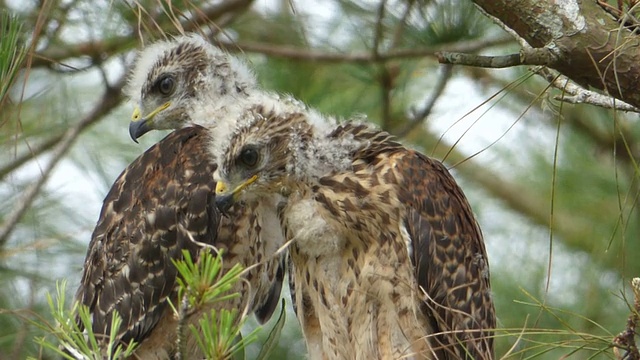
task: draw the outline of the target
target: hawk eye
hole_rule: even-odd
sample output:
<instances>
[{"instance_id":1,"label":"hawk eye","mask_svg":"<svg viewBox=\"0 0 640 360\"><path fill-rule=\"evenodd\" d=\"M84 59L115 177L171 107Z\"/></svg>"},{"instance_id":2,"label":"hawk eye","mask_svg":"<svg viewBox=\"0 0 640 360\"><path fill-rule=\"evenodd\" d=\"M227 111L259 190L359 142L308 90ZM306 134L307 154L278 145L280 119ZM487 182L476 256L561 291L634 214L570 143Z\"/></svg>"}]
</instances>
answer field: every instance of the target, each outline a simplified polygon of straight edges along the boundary
<instances>
[{"instance_id":1,"label":"hawk eye","mask_svg":"<svg viewBox=\"0 0 640 360\"><path fill-rule=\"evenodd\" d=\"M239 159L241 163L250 168L254 167L257 163L259 158L259 155L257 149L253 148L246 148L241 151L241 152L239 156Z\"/></svg>"},{"instance_id":2,"label":"hawk eye","mask_svg":"<svg viewBox=\"0 0 640 360\"><path fill-rule=\"evenodd\" d=\"M167 96L172 94L175 88L175 82L174 78L170 75L164 75L156 82L156 86L159 92L163 95Z\"/></svg>"}]
</instances>

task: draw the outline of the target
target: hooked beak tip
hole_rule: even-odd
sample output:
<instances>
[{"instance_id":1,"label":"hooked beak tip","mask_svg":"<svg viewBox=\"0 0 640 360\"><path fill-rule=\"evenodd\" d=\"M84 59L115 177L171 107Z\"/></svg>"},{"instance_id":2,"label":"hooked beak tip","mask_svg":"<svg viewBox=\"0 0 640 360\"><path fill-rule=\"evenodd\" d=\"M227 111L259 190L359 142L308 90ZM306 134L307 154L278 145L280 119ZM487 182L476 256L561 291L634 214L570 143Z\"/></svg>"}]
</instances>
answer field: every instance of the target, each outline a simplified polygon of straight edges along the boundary
<instances>
[{"instance_id":1,"label":"hooked beak tip","mask_svg":"<svg viewBox=\"0 0 640 360\"><path fill-rule=\"evenodd\" d=\"M132 140L136 143L138 143L137 139L151 130L150 126L149 128L148 120L143 119L143 120L134 121L130 122L129 127L129 133Z\"/></svg>"},{"instance_id":2,"label":"hooked beak tip","mask_svg":"<svg viewBox=\"0 0 640 360\"><path fill-rule=\"evenodd\" d=\"M224 215L228 215L230 208L233 206L234 202L234 195L232 194L227 194L223 195L216 195L215 202L216 206L220 212Z\"/></svg>"}]
</instances>

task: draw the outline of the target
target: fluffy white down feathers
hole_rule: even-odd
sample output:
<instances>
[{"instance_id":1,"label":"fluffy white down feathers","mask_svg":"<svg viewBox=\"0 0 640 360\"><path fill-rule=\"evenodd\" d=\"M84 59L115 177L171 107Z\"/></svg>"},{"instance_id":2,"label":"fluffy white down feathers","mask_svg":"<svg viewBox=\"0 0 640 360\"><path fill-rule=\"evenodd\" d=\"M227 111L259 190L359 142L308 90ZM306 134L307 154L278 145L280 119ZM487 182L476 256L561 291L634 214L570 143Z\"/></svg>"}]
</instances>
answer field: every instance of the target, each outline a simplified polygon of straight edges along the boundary
<instances>
[{"instance_id":1,"label":"fluffy white down feathers","mask_svg":"<svg viewBox=\"0 0 640 360\"><path fill-rule=\"evenodd\" d=\"M336 144L327 140L326 135L334 129L337 123L336 119L322 115L291 96L277 94L260 88L253 72L246 62L214 46L199 35L192 34L177 37L172 40L157 42L143 49L139 54L124 92L132 102L142 109L143 114L152 111L145 104L165 102L153 99L160 96L151 91L156 81L167 74L172 74L177 77L178 82L189 82L185 85L177 86L176 91L169 98L171 105L167 112L177 108L183 110L183 124L175 124L175 116L170 124L163 124L161 119L153 122L153 129L171 129L191 125L199 125L210 129L212 135L211 152L216 158L225 152L233 135L241 128L250 127L256 120L255 108L259 107L265 109L264 113L272 113L284 116L295 113L304 113L308 123L312 125L317 142L313 148L323 150L323 156L317 164L299 164L304 171L317 171L323 174L332 167L342 168L350 163L346 156L345 149L356 147L360 144ZM186 47L191 54L199 53L204 59L205 67L192 66L195 56L184 56ZM313 154L305 154L304 159L311 160L317 157ZM235 88L243 91L228 91Z\"/></svg>"},{"instance_id":2,"label":"fluffy white down feathers","mask_svg":"<svg viewBox=\"0 0 640 360\"><path fill-rule=\"evenodd\" d=\"M328 358L355 358L355 354L373 357L400 357L415 351L424 355L437 351L440 358L460 358L467 352L476 358L494 358L490 328L496 327L486 264L469 258L480 252L480 260L487 259L482 236L464 195L442 164L394 142L387 133L375 130L361 118L340 127L334 118L324 116L289 96L281 96L260 88L253 73L245 63L213 46L199 36L189 35L152 45L143 51L130 80L128 95L141 109L142 119L150 121L144 130L177 128L194 124L206 127L212 138L208 149L218 165L214 180L222 180L216 186L217 206L241 192L251 194L246 199L252 206L282 217L269 219L268 229L277 231L281 225L287 239L299 239L291 249L294 277L305 294L297 297L298 314L310 349L322 348L323 352L334 351ZM379 323L378 332L372 336L362 311L373 307ZM168 91L159 91L161 83L169 75L178 83ZM386 300L379 304L362 294L373 292ZM254 159L244 162L242 153L253 149ZM417 296L425 291L436 300L428 301ZM422 343L430 331L435 332L433 342ZM357 329L342 326L348 317ZM383 281L383 285L365 282L366 278ZM467 330L458 335L447 330ZM377 338L391 339L386 345ZM468 340L469 347L457 344ZM389 324L401 318L401 323ZM443 348L434 347L440 341Z\"/></svg>"}]
</instances>

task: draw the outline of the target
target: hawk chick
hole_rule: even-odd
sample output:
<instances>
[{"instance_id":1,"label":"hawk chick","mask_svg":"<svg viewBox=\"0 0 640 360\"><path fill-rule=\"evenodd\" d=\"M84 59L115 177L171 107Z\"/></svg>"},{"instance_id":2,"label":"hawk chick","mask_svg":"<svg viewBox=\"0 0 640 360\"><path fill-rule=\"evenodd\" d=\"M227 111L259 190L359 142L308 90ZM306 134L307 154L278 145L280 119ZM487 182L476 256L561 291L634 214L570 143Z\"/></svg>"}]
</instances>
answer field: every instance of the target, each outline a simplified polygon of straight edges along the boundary
<instances>
[{"instance_id":1,"label":"hawk chick","mask_svg":"<svg viewBox=\"0 0 640 360\"><path fill-rule=\"evenodd\" d=\"M305 113L282 115L255 108L252 116L242 122L223 147L216 176L216 203L223 212L234 203L248 198L275 205L287 240L291 242L290 252L298 315L312 359L377 359L418 358L441 359L493 359L492 330L495 326L495 314L490 291L488 262L482 236L463 192L443 165L392 140L390 135L366 124L350 122L330 129L311 125Z\"/></svg>"},{"instance_id":2,"label":"hawk chick","mask_svg":"<svg viewBox=\"0 0 640 360\"><path fill-rule=\"evenodd\" d=\"M481 234L464 194L442 164L401 146L383 132L355 123L337 126L335 120L322 116L291 97L278 95L259 88L252 73L245 64L194 35L152 46L148 59L139 62L129 87L130 97L140 106L134 113L129 132L134 139L153 129L177 128L194 124L203 126L211 138L209 156L220 159L216 201L225 211L233 211L239 202L265 220L262 224L274 237L262 240L280 246L284 240L275 233L284 233L287 240L292 240L291 255L293 260L292 279L294 302L312 358L382 358L408 356L444 359L493 357L492 329L495 325L495 315L490 294L488 263ZM229 220L243 222L230 213Z\"/></svg>"},{"instance_id":3,"label":"hawk chick","mask_svg":"<svg viewBox=\"0 0 640 360\"><path fill-rule=\"evenodd\" d=\"M213 117L197 126L197 109L206 110L201 104L208 99L222 99L232 91L239 94L256 83L246 66L236 66L235 60L197 36L186 36L175 42L162 42L149 47L141 53L131 76L128 93L139 105L140 122L131 126L131 134L135 139L151 129L177 129L131 163L115 181L105 200L86 255L81 283L76 294L76 300L90 309L93 332L102 337L101 345L104 350L113 314L117 312L123 319L123 325L113 341L124 343L134 341L140 344L134 356L146 359L169 359L176 350L176 318L168 302L177 303L176 284L177 272L171 260L182 259L182 250L188 250L196 259L203 243L225 250L223 270L239 263L246 268L252 267L234 290L240 292L241 298L215 303L216 308L238 309L248 305L261 323L268 320L277 305L284 275L284 259L275 253L283 241L281 233L265 224L278 222L274 213L262 211L260 207L238 206L232 221L222 217L214 204L214 182L211 175L217 166L209 149L216 142L210 127ZM188 358L200 357L196 344L187 337ZM230 80L234 89L226 91Z\"/></svg>"}]
</instances>

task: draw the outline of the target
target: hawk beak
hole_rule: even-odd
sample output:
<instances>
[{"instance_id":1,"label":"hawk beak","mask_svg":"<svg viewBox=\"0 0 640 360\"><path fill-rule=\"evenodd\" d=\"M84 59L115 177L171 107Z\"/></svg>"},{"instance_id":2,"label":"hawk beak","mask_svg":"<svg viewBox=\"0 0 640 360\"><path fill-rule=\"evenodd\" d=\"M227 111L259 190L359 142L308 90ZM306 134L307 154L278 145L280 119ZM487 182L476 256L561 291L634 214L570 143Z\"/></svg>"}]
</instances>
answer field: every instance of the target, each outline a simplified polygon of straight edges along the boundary
<instances>
[{"instance_id":1,"label":"hawk beak","mask_svg":"<svg viewBox=\"0 0 640 360\"><path fill-rule=\"evenodd\" d=\"M129 125L129 133L131 137L134 142L138 143L137 139L148 132L154 129L153 124L153 119L157 114L166 109L171 105L171 102L167 102L157 108L147 115L142 117L140 108L136 107L133 112L131 121Z\"/></svg>"},{"instance_id":2,"label":"hawk beak","mask_svg":"<svg viewBox=\"0 0 640 360\"><path fill-rule=\"evenodd\" d=\"M215 199L215 203L217 207L223 214L227 214L230 208L234 205L238 198L240 193L248 186L257 180L258 176L254 175L243 183L239 185L231 191L228 190L229 188L228 184L222 181L218 181L216 185L215 193L216 195Z\"/></svg>"}]
</instances>

